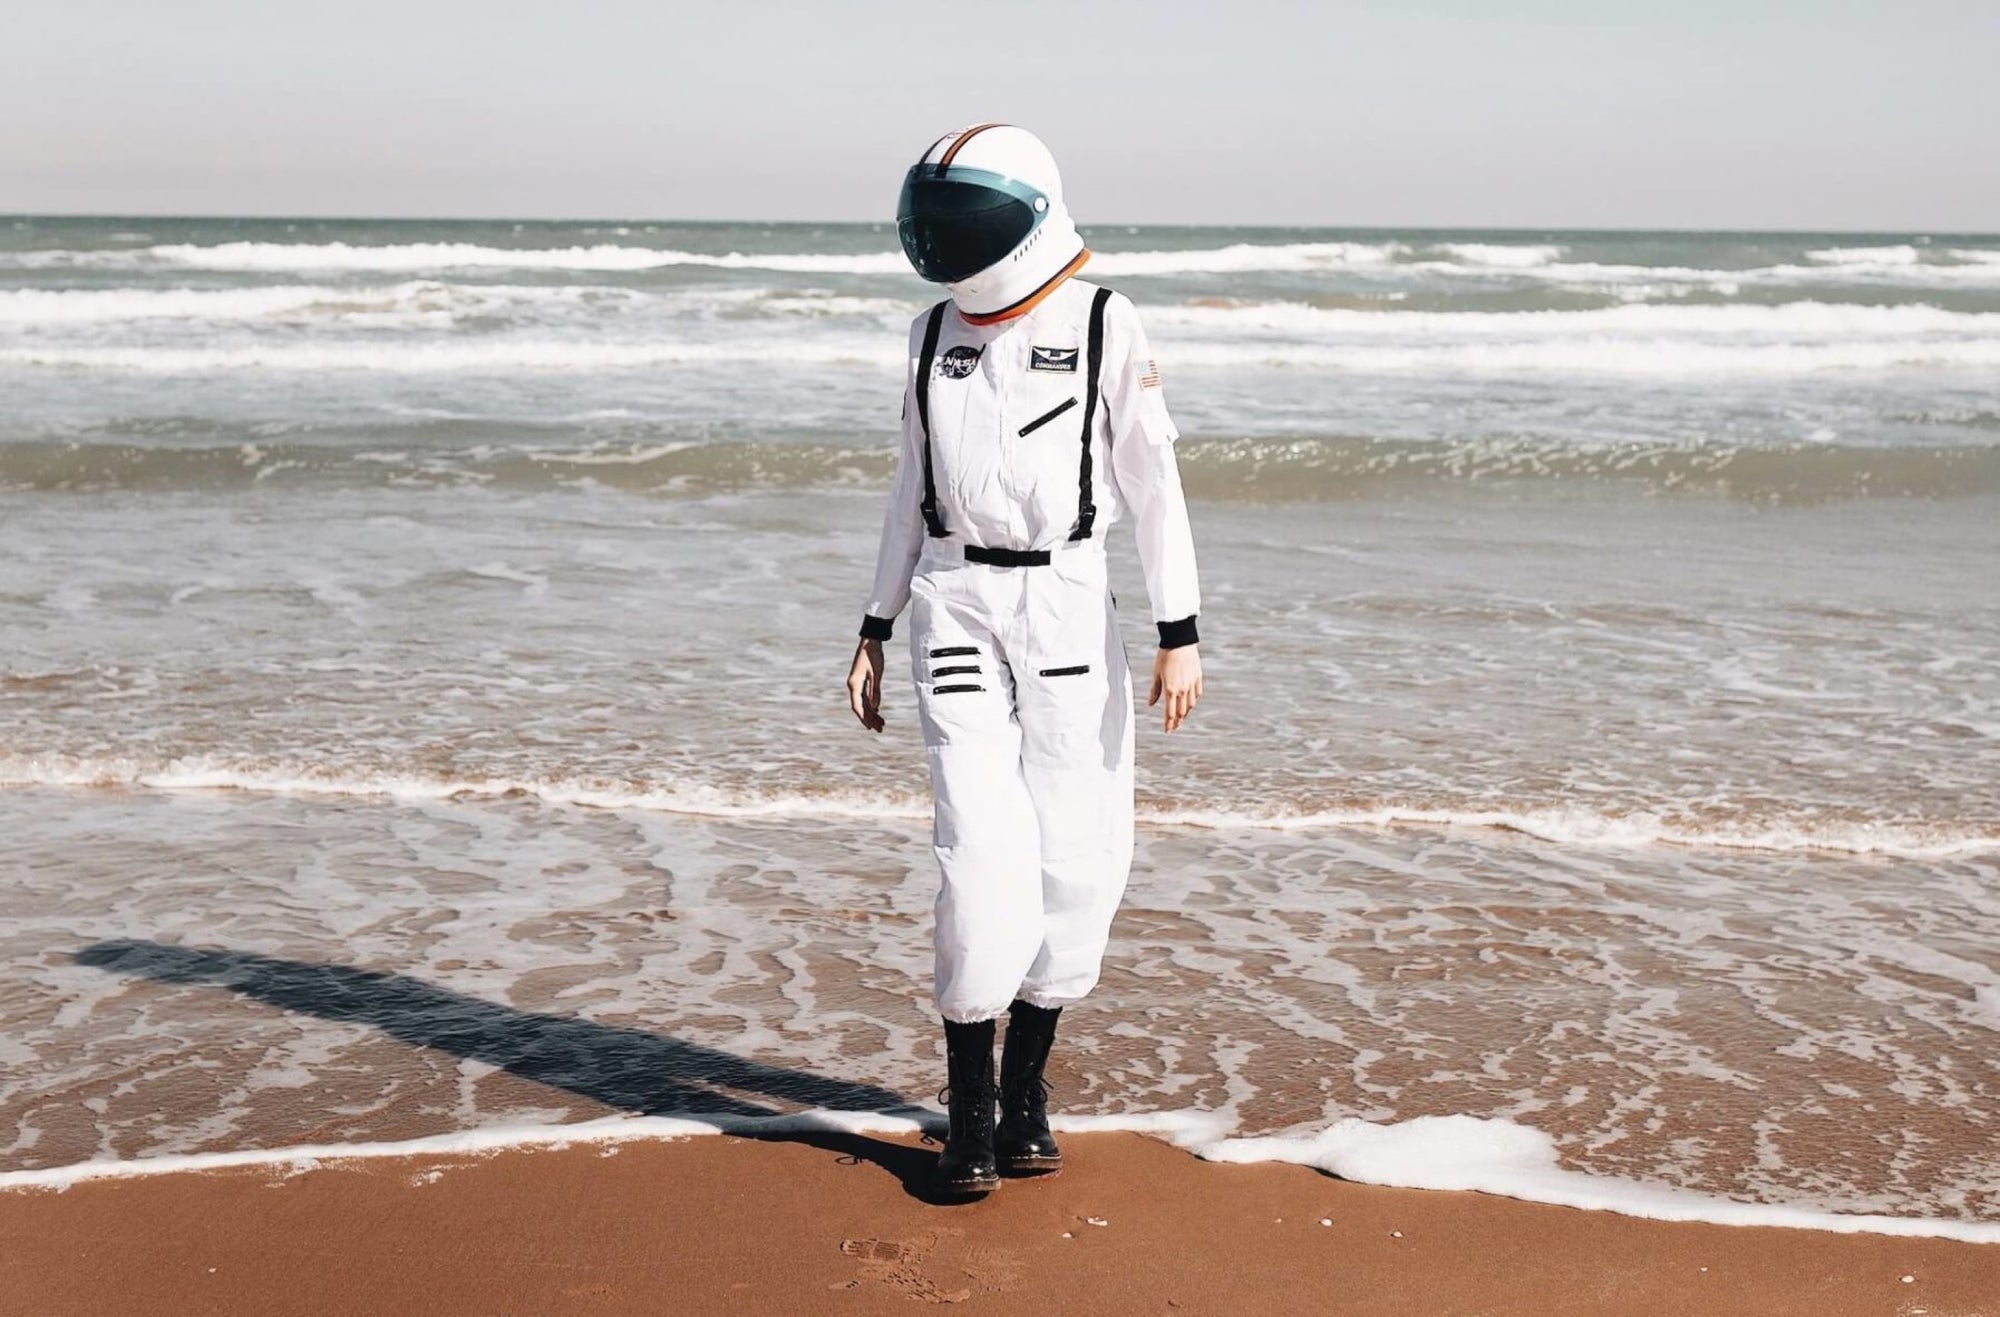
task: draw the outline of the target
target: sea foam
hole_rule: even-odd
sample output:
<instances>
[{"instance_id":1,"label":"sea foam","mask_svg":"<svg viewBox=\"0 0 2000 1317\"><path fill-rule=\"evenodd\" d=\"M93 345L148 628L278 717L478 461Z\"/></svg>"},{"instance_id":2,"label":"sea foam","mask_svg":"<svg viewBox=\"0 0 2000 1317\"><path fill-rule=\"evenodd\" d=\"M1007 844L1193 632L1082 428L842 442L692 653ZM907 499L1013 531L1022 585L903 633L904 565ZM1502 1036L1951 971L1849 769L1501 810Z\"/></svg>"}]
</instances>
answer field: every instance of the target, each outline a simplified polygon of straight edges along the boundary
<instances>
[{"instance_id":1,"label":"sea foam","mask_svg":"<svg viewBox=\"0 0 2000 1317\"><path fill-rule=\"evenodd\" d=\"M0 786L139 787L164 791L233 790L260 793L382 798L405 801L531 798L556 806L729 818L923 819L930 817L930 804L919 796L868 793L736 790L699 782L634 783L592 778L545 779L397 774L354 777L304 764L241 765L201 758L155 763L116 757L93 759L0 754ZM1628 848L1662 845L1691 849L1843 853L1919 859L1947 859L2000 851L2000 835L1983 831L1956 832L1864 823L1676 826L1647 811L1612 813L1575 807L1442 809L1371 803L1344 809L1295 810L1278 807L1191 809L1139 807L1136 818L1142 825L1222 831L1424 827L1505 831L1564 846Z\"/></svg>"},{"instance_id":2,"label":"sea foam","mask_svg":"<svg viewBox=\"0 0 2000 1317\"><path fill-rule=\"evenodd\" d=\"M181 243L118 251L37 252L14 255L9 263L34 268L153 268L178 266L193 269L251 271L431 271L461 269L636 271L682 266L728 269L764 269L800 273L884 274L909 272L906 259L896 251L850 255L805 253L705 253L614 244L547 249L505 248L460 242L395 244L241 242L204 245Z\"/></svg>"},{"instance_id":3,"label":"sea foam","mask_svg":"<svg viewBox=\"0 0 2000 1317\"><path fill-rule=\"evenodd\" d=\"M1551 1136L1516 1122L1459 1115L1421 1117L1385 1124L1350 1118L1312 1134L1229 1138L1226 1118L1196 1110L1055 1118L1050 1123L1062 1133L1136 1132L1163 1138L1212 1163L1286 1162L1306 1165L1353 1183L1436 1191L1476 1192L1533 1202L1666 1221L1942 1238L1971 1243L2000 1243L2000 1223L1847 1213L1743 1201L1561 1168ZM79 1183L180 1173L259 1168L281 1175L301 1174L329 1164L390 1158L467 1158L535 1148L550 1149L733 1134L769 1137L814 1132L896 1136L938 1131L945 1120L938 1112L852 1112L817 1109L762 1117L615 1116L564 1124L486 1127L403 1141L324 1144L75 1163L66 1166L0 1173L0 1190L64 1190Z\"/></svg>"},{"instance_id":4,"label":"sea foam","mask_svg":"<svg viewBox=\"0 0 2000 1317\"><path fill-rule=\"evenodd\" d=\"M1235 242L1218 247L1094 252L1089 270L1094 276L1163 278L1234 273L1354 272L1392 277L1528 280L1561 283L1652 283L1711 286L1724 290L1747 284L1899 283L1936 286L1993 286L2000 279L1995 250L1980 248L1918 249L1911 245L1817 249L1804 253L1804 261L1735 268L1711 268L1574 260L1570 248L1546 243L1323 240L1299 242ZM486 270L637 272L682 267L727 270L765 270L796 274L912 276L903 254L892 250L865 252L704 252L611 243L555 248L512 248L465 242L374 244L234 241L214 244L172 243L113 250L39 250L0 255L0 264L19 269L180 269L250 272L325 271L428 272Z\"/></svg>"},{"instance_id":5,"label":"sea foam","mask_svg":"<svg viewBox=\"0 0 2000 1317\"><path fill-rule=\"evenodd\" d=\"M1777 377L1840 370L1987 369L2000 365L2000 313L1951 311L1929 306L1869 307L1803 302L1772 306L1622 306L1596 310L1487 313L1346 310L1279 302L1232 305L1156 305L1148 311L1163 353L1175 369L1281 369L1343 374L1398 374L1683 377ZM773 305L771 313L796 323L805 317L867 316L830 332L718 332L705 320L678 316L649 322L642 337L611 324L604 333L525 324L516 332L384 341L376 338L279 338L247 343L114 343L36 340L0 348L0 366L143 375L356 372L403 376L528 372L571 375L673 366L796 366L891 371L904 358L899 336L882 330L903 307L857 302L850 306ZM238 310L396 314L490 314L505 298L453 296L334 304L287 293L285 298L241 298ZM154 307L127 306L143 316L195 309L172 302ZM75 310L114 318L117 302Z\"/></svg>"},{"instance_id":6,"label":"sea foam","mask_svg":"<svg viewBox=\"0 0 2000 1317\"><path fill-rule=\"evenodd\" d=\"M1529 1201L1659 1220L1944 1238L1976 1243L2000 1243L2000 1222L1979 1222L1840 1213L1780 1204L1749 1203L1665 1186L1568 1170L1559 1166L1555 1140L1543 1132L1509 1120L1452 1115L1419 1117L1387 1125L1346 1118L1317 1133L1228 1139L1194 1147L1207 1160L1232 1163L1297 1162L1353 1182L1426 1190L1474 1191Z\"/></svg>"},{"instance_id":7,"label":"sea foam","mask_svg":"<svg viewBox=\"0 0 2000 1317\"><path fill-rule=\"evenodd\" d=\"M905 1135L943 1132L947 1119L942 1111L913 1108L906 1112L843 1111L819 1108L767 1116L616 1116L566 1123L480 1127L407 1140L308 1145L88 1161L64 1166L0 1172L0 1191L32 1189L61 1191L83 1182L262 1167L279 1174L299 1174L332 1163L412 1157L479 1157L506 1151L678 1139L725 1134L766 1137L822 1132L864 1135ZM1129 1132L1159 1136L1182 1147L1209 1144L1227 1133L1228 1120L1199 1110L1108 1115L1052 1116L1050 1125L1059 1132Z\"/></svg>"},{"instance_id":8,"label":"sea foam","mask_svg":"<svg viewBox=\"0 0 2000 1317\"><path fill-rule=\"evenodd\" d=\"M336 319L353 316L437 313L489 313L498 308L571 308L641 300L645 295L634 290L600 285L544 286L492 284L450 284L433 280L414 280L399 283L348 287L326 284L287 284L227 289L122 287L97 289L19 289L0 291L0 325L75 325L167 320L219 323L272 319Z\"/></svg>"},{"instance_id":9,"label":"sea foam","mask_svg":"<svg viewBox=\"0 0 2000 1317\"><path fill-rule=\"evenodd\" d=\"M1920 303L1880 306L1801 300L1775 304L1633 304L1584 310L1467 311L1360 310L1288 301L1155 303L1144 309L1148 325L1240 330L1252 329L1355 337L1429 339L1442 335L1487 340L1527 340L1572 335L1660 335L1778 339L1844 336L1892 337L1945 334L2000 337L2000 312L1963 312Z\"/></svg>"}]
</instances>

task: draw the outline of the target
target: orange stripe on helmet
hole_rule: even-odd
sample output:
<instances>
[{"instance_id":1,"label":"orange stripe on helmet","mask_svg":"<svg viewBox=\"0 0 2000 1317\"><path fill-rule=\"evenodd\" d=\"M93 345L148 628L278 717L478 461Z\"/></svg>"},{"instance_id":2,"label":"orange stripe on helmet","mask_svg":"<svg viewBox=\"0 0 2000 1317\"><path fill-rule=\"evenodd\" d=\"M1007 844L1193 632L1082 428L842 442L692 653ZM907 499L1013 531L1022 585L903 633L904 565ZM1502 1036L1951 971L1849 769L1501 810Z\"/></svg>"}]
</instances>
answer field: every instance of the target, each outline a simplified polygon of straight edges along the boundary
<instances>
[{"instance_id":1,"label":"orange stripe on helmet","mask_svg":"<svg viewBox=\"0 0 2000 1317\"><path fill-rule=\"evenodd\" d=\"M937 166L940 173L949 167L960 150L976 135L988 129L1009 126L998 121L978 124L965 130L947 150Z\"/></svg>"},{"instance_id":2,"label":"orange stripe on helmet","mask_svg":"<svg viewBox=\"0 0 2000 1317\"><path fill-rule=\"evenodd\" d=\"M954 133L948 132L934 141L932 145L921 154L919 160L919 165L927 161L929 156L952 139Z\"/></svg>"}]
</instances>

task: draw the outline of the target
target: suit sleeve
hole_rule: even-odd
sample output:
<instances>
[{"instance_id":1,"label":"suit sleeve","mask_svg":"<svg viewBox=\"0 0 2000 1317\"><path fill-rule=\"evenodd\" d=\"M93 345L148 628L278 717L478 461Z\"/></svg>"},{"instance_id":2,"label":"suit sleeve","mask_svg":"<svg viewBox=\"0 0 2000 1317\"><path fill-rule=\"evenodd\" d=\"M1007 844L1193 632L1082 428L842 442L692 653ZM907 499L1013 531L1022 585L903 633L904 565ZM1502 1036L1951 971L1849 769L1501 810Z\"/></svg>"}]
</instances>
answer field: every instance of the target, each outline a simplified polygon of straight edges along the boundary
<instances>
[{"instance_id":1,"label":"suit sleeve","mask_svg":"<svg viewBox=\"0 0 2000 1317\"><path fill-rule=\"evenodd\" d=\"M1197 620L1200 602L1195 549L1174 448L1178 434L1164 402L1160 376L1135 307L1126 296L1114 294L1106 309L1106 355L1103 386L1110 428L1110 468L1120 494L1133 513L1137 544L1162 649L1198 643Z\"/></svg>"},{"instance_id":2,"label":"suit sleeve","mask_svg":"<svg viewBox=\"0 0 2000 1317\"><path fill-rule=\"evenodd\" d=\"M921 508L923 434L914 398L914 361L916 354L913 346L906 369L901 435L892 486L882 525L874 581L859 633L865 639L888 640L892 633L894 620L907 604L914 567L921 552L924 535ZM922 322L913 330L913 344Z\"/></svg>"}]
</instances>

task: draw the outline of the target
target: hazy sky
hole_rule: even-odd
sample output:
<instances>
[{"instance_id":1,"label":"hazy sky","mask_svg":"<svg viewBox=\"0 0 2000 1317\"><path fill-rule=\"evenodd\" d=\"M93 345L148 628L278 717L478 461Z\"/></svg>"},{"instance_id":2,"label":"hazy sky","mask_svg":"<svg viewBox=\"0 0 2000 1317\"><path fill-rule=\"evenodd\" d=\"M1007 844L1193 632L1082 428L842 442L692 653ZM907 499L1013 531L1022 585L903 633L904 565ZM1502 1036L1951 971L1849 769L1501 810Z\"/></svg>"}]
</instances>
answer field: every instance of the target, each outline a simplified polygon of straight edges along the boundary
<instances>
[{"instance_id":1,"label":"hazy sky","mask_svg":"<svg viewBox=\"0 0 2000 1317\"><path fill-rule=\"evenodd\" d=\"M1072 208L1082 222L2000 229L2000 0L1753 0L1317 3L876 2L379 0L316 4L219 0L16 0L0 44L0 212L885 219L903 168L943 130L983 118L1021 123L1045 136L1064 165Z\"/></svg>"}]
</instances>

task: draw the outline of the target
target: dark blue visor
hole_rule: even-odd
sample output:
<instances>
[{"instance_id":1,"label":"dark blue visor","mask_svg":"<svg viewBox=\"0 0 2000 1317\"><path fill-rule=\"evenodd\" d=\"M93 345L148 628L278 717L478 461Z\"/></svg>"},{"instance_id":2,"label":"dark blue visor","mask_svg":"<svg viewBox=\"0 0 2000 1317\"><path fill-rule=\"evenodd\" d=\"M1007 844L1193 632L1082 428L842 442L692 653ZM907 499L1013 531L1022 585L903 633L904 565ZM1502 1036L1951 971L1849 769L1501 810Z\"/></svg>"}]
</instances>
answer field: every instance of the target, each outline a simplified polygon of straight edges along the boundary
<instances>
[{"instance_id":1,"label":"dark blue visor","mask_svg":"<svg viewBox=\"0 0 2000 1317\"><path fill-rule=\"evenodd\" d=\"M898 231L906 256L923 279L940 283L958 282L997 263L1034 232L1050 211L1047 195L1040 190L1005 175L953 165L941 173L935 164L919 163L908 172L902 185L898 208Z\"/></svg>"}]
</instances>

